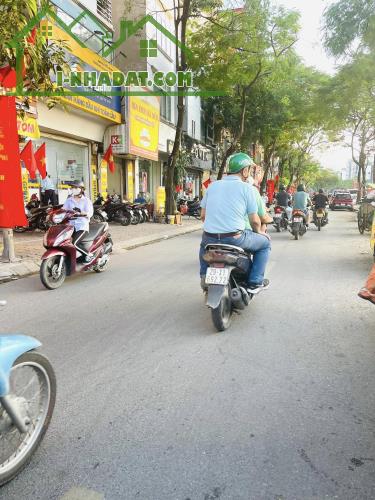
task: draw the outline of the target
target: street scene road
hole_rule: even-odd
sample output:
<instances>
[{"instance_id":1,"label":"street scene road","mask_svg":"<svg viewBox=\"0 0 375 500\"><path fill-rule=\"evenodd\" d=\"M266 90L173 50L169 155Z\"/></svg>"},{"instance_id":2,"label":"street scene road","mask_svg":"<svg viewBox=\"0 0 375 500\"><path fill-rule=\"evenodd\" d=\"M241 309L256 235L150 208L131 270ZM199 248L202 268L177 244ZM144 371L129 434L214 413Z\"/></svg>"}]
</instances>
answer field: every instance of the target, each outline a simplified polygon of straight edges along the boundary
<instances>
[{"instance_id":1,"label":"street scene road","mask_svg":"<svg viewBox=\"0 0 375 500\"><path fill-rule=\"evenodd\" d=\"M372 305L356 297L372 262L367 238L358 236L356 214L349 212L330 212L330 223L319 232L312 225L302 240L294 241L289 233L272 231L272 252L266 275L272 286L257 296L243 314L235 316L229 331L216 333L199 286L198 253L201 231L114 255L106 273L70 277L59 290L45 291L37 275L0 286L0 298L8 301L1 313L2 333L22 333L39 338L56 371L58 386L56 407L48 433L29 466L0 492L5 500L98 499L186 500L241 499L291 500L296 499L371 499L375 497L375 421L374 410L375 344Z\"/></svg>"}]
</instances>

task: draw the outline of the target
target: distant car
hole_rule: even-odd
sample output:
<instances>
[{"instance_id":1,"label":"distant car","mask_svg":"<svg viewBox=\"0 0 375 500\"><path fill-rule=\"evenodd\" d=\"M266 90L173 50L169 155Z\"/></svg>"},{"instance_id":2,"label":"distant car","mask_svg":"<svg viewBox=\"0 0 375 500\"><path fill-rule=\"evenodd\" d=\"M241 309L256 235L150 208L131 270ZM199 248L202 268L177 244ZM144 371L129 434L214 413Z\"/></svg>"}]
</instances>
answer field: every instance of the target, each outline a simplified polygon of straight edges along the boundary
<instances>
[{"instance_id":1,"label":"distant car","mask_svg":"<svg viewBox=\"0 0 375 500\"><path fill-rule=\"evenodd\" d=\"M331 210L335 210L337 208L343 208L348 209L352 211L354 210L353 204L353 200L349 191L345 192L338 192L336 191L332 196L329 202L329 206Z\"/></svg>"}]
</instances>

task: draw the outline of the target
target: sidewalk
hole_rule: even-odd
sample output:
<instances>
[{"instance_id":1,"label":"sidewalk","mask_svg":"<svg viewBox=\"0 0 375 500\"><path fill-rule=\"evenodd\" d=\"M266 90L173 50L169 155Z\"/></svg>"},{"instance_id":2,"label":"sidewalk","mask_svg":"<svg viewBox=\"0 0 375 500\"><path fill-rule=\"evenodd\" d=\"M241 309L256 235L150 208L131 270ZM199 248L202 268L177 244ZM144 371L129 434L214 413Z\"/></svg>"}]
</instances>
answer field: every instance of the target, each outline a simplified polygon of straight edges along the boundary
<instances>
[{"instance_id":1,"label":"sidewalk","mask_svg":"<svg viewBox=\"0 0 375 500\"><path fill-rule=\"evenodd\" d=\"M145 223L134 226L128 226L124 227L117 224L110 224L110 231L114 244L114 254L119 253L124 250L129 250L165 239L176 237L181 235L200 230L202 226L201 222L194 219L183 218L183 225L175 225L152 223ZM0 283L14 279L18 279L25 276L39 272L40 258L44 251L43 242L44 232L35 231L19 234L14 233L15 246L16 256L21 259L18 263L4 263L0 262ZM2 239L0 234L0 255L2 251Z\"/></svg>"}]
</instances>

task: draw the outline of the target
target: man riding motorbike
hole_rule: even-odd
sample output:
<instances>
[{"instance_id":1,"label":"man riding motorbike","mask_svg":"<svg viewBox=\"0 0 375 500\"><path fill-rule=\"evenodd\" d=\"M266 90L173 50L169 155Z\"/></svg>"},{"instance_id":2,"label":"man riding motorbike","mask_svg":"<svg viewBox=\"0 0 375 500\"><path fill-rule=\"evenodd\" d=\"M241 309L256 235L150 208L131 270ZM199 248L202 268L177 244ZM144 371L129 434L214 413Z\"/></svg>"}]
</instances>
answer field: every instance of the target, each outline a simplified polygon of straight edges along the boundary
<instances>
[{"instance_id":1,"label":"man riding motorbike","mask_svg":"<svg viewBox=\"0 0 375 500\"><path fill-rule=\"evenodd\" d=\"M231 156L229 160L227 176L223 179L212 183L207 190L201 202L202 211L200 216L204 222L204 231L199 252L200 264L201 286L205 289L205 277L208 265L203 259L206 245L216 243L228 244L240 247L253 254L253 262L248 275L248 290L252 295L269 287L269 280L263 278L271 247L269 236L261 230L261 221L257 213L258 207L252 187L247 183L250 173L249 168L255 163L246 153L238 153ZM253 231L246 229L245 216L248 218Z\"/></svg>"},{"instance_id":2,"label":"man riding motorbike","mask_svg":"<svg viewBox=\"0 0 375 500\"><path fill-rule=\"evenodd\" d=\"M308 227L309 221L309 213L308 206L312 205L311 204L311 201L309 195L305 191L305 185L301 184L297 186L297 191L294 196L293 203L293 209L296 210L300 210L304 212L305 214L306 223L306 227Z\"/></svg>"},{"instance_id":3,"label":"man riding motorbike","mask_svg":"<svg viewBox=\"0 0 375 500\"><path fill-rule=\"evenodd\" d=\"M324 217L328 224L328 213L326 209L326 207L328 203L328 198L324 193L323 189L319 189L319 193L315 195L312 201L312 202L315 207L315 209L323 209L325 214Z\"/></svg>"},{"instance_id":4,"label":"man riding motorbike","mask_svg":"<svg viewBox=\"0 0 375 500\"><path fill-rule=\"evenodd\" d=\"M77 250L86 256L84 261L89 262L91 261L94 255L89 253L80 246L79 243L87 232L88 232L90 219L93 214L93 205L90 199L84 196L85 187L83 182L79 182L71 184L71 196L67 198L63 206L64 210L70 210L75 211L80 214L80 216L69 221L69 224L74 226L73 243Z\"/></svg>"},{"instance_id":5,"label":"man riding motorbike","mask_svg":"<svg viewBox=\"0 0 375 500\"><path fill-rule=\"evenodd\" d=\"M292 213L292 209L289 205L290 200L291 202L291 197L289 193L288 194L284 185L280 185L279 190L275 197L277 205L283 208L287 215L289 221Z\"/></svg>"}]
</instances>

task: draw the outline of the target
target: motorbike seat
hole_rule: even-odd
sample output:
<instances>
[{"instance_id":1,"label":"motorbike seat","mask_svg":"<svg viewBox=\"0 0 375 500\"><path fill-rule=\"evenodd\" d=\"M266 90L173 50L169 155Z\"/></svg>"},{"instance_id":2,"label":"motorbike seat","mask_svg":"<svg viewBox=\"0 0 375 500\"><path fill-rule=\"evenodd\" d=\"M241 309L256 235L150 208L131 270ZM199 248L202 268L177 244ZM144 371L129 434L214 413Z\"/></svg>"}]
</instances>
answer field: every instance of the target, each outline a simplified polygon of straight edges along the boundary
<instances>
[{"instance_id":1,"label":"motorbike seat","mask_svg":"<svg viewBox=\"0 0 375 500\"><path fill-rule=\"evenodd\" d=\"M82 244L94 241L97 237L106 231L108 227L108 223L104 222L106 223L102 223L90 224L88 233L84 235L84 236L81 241Z\"/></svg>"},{"instance_id":2,"label":"motorbike seat","mask_svg":"<svg viewBox=\"0 0 375 500\"><path fill-rule=\"evenodd\" d=\"M246 253L245 250L240 247L238 247L234 245L224 244L219 244L214 243L206 245L205 249L208 250L212 249L213 250L218 250L220 249L228 251L235 251L239 253L244 254Z\"/></svg>"}]
</instances>

